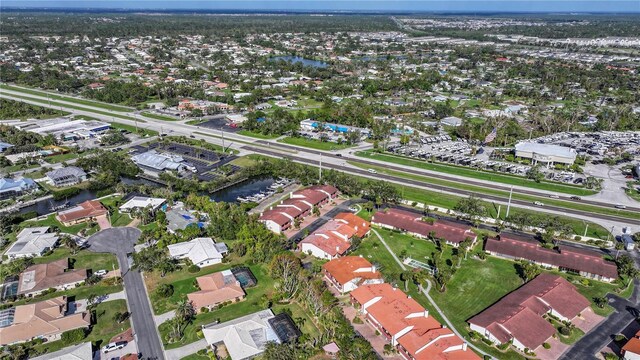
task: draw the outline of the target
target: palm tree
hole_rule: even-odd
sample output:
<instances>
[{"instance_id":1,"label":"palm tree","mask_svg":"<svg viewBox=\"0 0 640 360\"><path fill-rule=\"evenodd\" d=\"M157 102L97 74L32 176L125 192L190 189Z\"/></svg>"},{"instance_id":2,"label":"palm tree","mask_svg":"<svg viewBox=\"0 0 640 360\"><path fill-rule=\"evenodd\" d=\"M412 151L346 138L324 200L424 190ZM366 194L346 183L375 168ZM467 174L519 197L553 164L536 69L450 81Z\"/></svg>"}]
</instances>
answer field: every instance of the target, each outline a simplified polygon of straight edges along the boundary
<instances>
[{"instance_id":1,"label":"palm tree","mask_svg":"<svg viewBox=\"0 0 640 360\"><path fill-rule=\"evenodd\" d=\"M186 322L190 321L195 315L195 310L192 302L188 300L184 299L177 302L177 307L175 311L176 318L181 319L181 321Z\"/></svg>"},{"instance_id":2,"label":"palm tree","mask_svg":"<svg viewBox=\"0 0 640 360\"><path fill-rule=\"evenodd\" d=\"M60 239L62 244L70 249L74 256L77 252L79 247L76 241L73 239L68 235L63 235L61 239Z\"/></svg>"}]
</instances>

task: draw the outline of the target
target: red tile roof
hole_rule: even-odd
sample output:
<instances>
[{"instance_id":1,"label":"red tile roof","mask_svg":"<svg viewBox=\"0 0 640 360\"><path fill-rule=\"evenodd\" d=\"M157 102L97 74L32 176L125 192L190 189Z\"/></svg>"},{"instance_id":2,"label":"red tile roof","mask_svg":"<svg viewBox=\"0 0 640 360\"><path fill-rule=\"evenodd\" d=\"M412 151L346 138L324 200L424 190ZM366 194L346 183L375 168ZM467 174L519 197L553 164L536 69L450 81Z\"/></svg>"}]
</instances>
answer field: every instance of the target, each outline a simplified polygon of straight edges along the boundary
<instances>
[{"instance_id":1,"label":"red tile roof","mask_svg":"<svg viewBox=\"0 0 640 360\"><path fill-rule=\"evenodd\" d=\"M293 193L292 198L297 199L301 199L307 201L312 205L316 205L327 199L328 199L328 195L322 192L308 188L306 189L300 190Z\"/></svg>"},{"instance_id":2,"label":"red tile roof","mask_svg":"<svg viewBox=\"0 0 640 360\"><path fill-rule=\"evenodd\" d=\"M632 337L622 348L622 354L625 354L625 352L629 352L635 354L640 355L640 339L637 337Z\"/></svg>"},{"instance_id":3,"label":"red tile roof","mask_svg":"<svg viewBox=\"0 0 640 360\"><path fill-rule=\"evenodd\" d=\"M356 235L361 238L365 236L369 232L370 228L370 224L369 222L354 214L349 212L346 212L337 214L334 218L337 221L343 222L356 230Z\"/></svg>"},{"instance_id":4,"label":"red tile roof","mask_svg":"<svg viewBox=\"0 0 640 360\"><path fill-rule=\"evenodd\" d=\"M374 269L372 264L369 261L362 257L356 256L345 256L329 261L323 265L323 269L334 279L341 285L343 285L355 279L382 279L382 274Z\"/></svg>"},{"instance_id":5,"label":"red tile roof","mask_svg":"<svg viewBox=\"0 0 640 360\"><path fill-rule=\"evenodd\" d=\"M503 343L508 341L513 337L530 349L535 349L555 333L554 327L541 316L552 310L569 319L573 319L590 305L589 301L577 291L575 287L566 280L560 276L547 273L543 273L523 286L505 296L493 305L471 319L467 322L487 329L498 339Z\"/></svg>"},{"instance_id":6,"label":"red tile roof","mask_svg":"<svg viewBox=\"0 0 640 360\"><path fill-rule=\"evenodd\" d=\"M334 257L338 255L342 255L350 248L351 244L350 242L343 239L330 233L326 234L315 234L315 233L308 236L299 243L300 248L304 244L311 244L313 245L332 257Z\"/></svg>"},{"instance_id":7,"label":"red tile roof","mask_svg":"<svg viewBox=\"0 0 640 360\"><path fill-rule=\"evenodd\" d=\"M413 212L397 209L388 209L386 212L380 211L374 214L372 218L372 223L390 226L405 231L418 234L422 236L427 237L431 231L435 232L436 237L444 239L449 242L454 243L460 243L469 237L473 239L477 236L469 228L453 222L442 220L435 221L433 225L429 223L422 221L422 216Z\"/></svg>"},{"instance_id":8,"label":"red tile roof","mask_svg":"<svg viewBox=\"0 0 640 360\"><path fill-rule=\"evenodd\" d=\"M558 250L543 248L538 242L521 239L516 239L512 237L507 237L503 235L499 239L491 238L487 239L485 246L486 251L492 252L520 259L526 259L532 261L553 265L563 268L586 272L592 274L614 279L618 277L617 267L614 263L604 260L598 252L587 250L581 250L560 245Z\"/></svg>"},{"instance_id":9,"label":"red tile roof","mask_svg":"<svg viewBox=\"0 0 640 360\"><path fill-rule=\"evenodd\" d=\"M268 210L264 212L263 213L260 217L259 220L266 221L272 221L281 226L285 225L291 221L291 219L284 215L282 213L280 210L272 209L273 210Z\"/></svg>"},{"instance_id":10,"label":"red tile roof","mask_svg":"<svg viewBox=\"0 0 640 360\"><path fill-rule=\"evenodd\" d=\"M102 215L106 215L108 211L98 200L89 200L79 204L75 207L71 209L60 212L57 216L60 222L70 222L75 221L86 218L95 217Z\"/></svg>"}]
</instances>

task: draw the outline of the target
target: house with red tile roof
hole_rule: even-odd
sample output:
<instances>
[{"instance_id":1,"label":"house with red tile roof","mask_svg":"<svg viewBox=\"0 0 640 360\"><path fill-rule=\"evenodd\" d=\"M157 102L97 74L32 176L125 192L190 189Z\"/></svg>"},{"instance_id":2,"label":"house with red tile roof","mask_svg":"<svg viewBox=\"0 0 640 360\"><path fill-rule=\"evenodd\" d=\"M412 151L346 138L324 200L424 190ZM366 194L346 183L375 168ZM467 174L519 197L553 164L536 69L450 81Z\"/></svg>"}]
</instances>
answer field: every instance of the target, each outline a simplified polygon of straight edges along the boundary
<instances>
[{"instance_id":1,"label":"house with red tile roof","mask_svg":"<svg viewBox=\"0 0 640 360\"><path fill-rule=\"evenodd\" d=\"M400 290L388 284L362 285L350 293L351 302L358 307L360 312L365 315L366 321L382 334L400 353L406 360L477 360L481 358L467 347L467 343L454 334L451 330L443 326L429 314L420 304Z\"/></svg>"},{"instance_id":2,"label":"house with red tile roof","mask_svg":"<svg viewBox=\"0 0 640 360\"><path fill-rule=\"evenodd\" d=\"M485 244L485 251L495 256L517 261L520 260L526 260L537 264L546 268L550 268L577 273L588 278L606 282L611 282L618 278L617 266L612 262L605 260L598 252L570 247L561 245L554 249L548 249L541 246L538 242L512 236L501 235L499 238L488 238Z\"/></svg>"},{"instance_id":3,"label":"house with red tile roof","mask_svg":"<svg viewBox=\"0 0 640 360\"><path fill-rule=\"evenodd\" d=\"M194 309L198 312L203 308L207 308L210 310L222 303L229 302L237 302L245 299L245 293L240 283L235 276L230 270L227 270L202 276L196 278L197 283L200 290L192 293L187 294L188 299L193 303Z\"/></svg>"},{"instance_id":4,"label":"house with red tile roof","mask_svg":"<svg viewBox=\"0 0 640 360\"><path fill-rule=\"evenodd\" d=\"M89 200L74 206L76 207L59 212L56 217L65 227L84 222L92 221L99 216L106 215L109 211L97 200Z\"/></svg>"},{"instance_id":5,"label":"house with red tile roof","mask_svg":"<svg viewBox=\"0 0 640 360\"><path fill-rule=\"evenodd\" d=\"M329 281L332 286L342 293L349 292L362 285L376 284L380 284L384 282L382 275L368 260L360 256L344 256L332 260L326 263L322 267L325 278Z\"/></svg>"},{"instance_id":6,"label":"house with red tile roof","mask_svg":"<svg viewBox=\"0 0 640 360\"><path fill-rule=\"evenodd\" d=\"M458 247L460 243L467 239L471 239L472 243L475 243L477 236L470 228L461 224L450 221L432 219L433 223L423 221L422 216L416 213L395 208L392 208L385 211L379 211L375 213L371 220L372 224L385 228L402 231L416 237L425 239L433 237L441 239L451 246Z\"/></svg>"},{"instance_id":7,"label":"house with red tile roof","mask_svg":"<svg viewBox=\"0 0 640 360\"><path fill-rule=\"evenodd\" d=\"M640 330L622 347L621 351L622 359L627 360L640 360Z\"/></svg>"},{"instance_id":8,"label":"house with red tile roof","mask_svg":"<svg viewBox=\"0 0 640 360\"><path fill-rule=\"evenodd\" d=\"M282 201L281 203L262 213L259 218L260 222L264 223L267 228L276 233L280 233L289 229L297 219L301 220L310 214L314 207L321 208L337 196L337 189L328 185L317 185L305 189L299 190L290 194L290 198Z\"/></svg>"},{"instance_id":9,"label":"house with red tile roof","mask_svg":"<svg viewBox=\"0 0 640 360\"><path fill-rule=\"evenodd\" d=\"M324 259L334 259L346 253L351 246L351 239L355 236L361 235L365 236L369 233L370 224L362 218L350 213L342 213L323 225L304 239L298 244L298 248L303 252L308 253L316 257Z\"/></svg>"},{"instance_id":10,"label":"house with red tile roof","mask_svg":"<svg viewBox=\"0 0 640 360\"><path fill-rule=\"evenodd\" d=\"M543 273L521 287L513 291L479 314L468 320L471 329L478 332L496 344L503 344L512 341L513 346L522 351L529 349L535 351L556 333L556 328L543 317L550 314L564 321L574 321L581 313L589 310L590 304L589 300L582 296L572 284L560 276L548 273Z\"/></svg>"}]
</instances>

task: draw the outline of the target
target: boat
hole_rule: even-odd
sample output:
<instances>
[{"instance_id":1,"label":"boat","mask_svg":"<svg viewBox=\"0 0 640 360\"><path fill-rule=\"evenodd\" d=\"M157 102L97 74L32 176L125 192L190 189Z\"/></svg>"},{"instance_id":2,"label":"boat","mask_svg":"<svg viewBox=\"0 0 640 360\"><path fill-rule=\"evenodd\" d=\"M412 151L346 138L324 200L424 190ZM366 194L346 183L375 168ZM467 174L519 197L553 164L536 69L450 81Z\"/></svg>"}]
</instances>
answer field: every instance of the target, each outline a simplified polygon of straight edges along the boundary
<instances>
[{"instance_id":1,"label":"boat","mask_svg":"<svg viewBox=\"0 0 640 360\"><path fill-rule=\"evenodd\" d=\"M57 211L62 210L70 206L70 202L69 201L65 201L65 202L59 205L53 205L53 204L50 200L50 205L49 210L53 212Z\"/></svg>"}]
</instances>

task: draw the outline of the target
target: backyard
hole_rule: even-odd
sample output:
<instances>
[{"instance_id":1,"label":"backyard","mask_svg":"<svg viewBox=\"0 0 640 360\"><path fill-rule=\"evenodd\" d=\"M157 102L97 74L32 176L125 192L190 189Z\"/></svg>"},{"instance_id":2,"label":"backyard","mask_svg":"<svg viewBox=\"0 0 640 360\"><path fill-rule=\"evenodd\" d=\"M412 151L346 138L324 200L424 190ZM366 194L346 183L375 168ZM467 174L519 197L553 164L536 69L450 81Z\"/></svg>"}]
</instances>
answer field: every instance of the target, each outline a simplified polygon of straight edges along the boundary
<instances>
[{"instance_id":1,"label":"backyard","mask_svg":"<svg viewBox=\"0 0 640 360\"><path fill-rule=\"evenodd\" d=\"M102 269L110 271L114 269L118 269L119 267L116 257L112 254L91 252L87 250L81 250L74 255L67 247L62 247L54 250L51 254L44 257L38 257L33 259L33 263L38 264L47 263L64 258L68 258L72 259L74 268L78 269L83 268L90 269L94 271L100 270Z\"/></svg>"}]
</instances>

